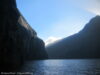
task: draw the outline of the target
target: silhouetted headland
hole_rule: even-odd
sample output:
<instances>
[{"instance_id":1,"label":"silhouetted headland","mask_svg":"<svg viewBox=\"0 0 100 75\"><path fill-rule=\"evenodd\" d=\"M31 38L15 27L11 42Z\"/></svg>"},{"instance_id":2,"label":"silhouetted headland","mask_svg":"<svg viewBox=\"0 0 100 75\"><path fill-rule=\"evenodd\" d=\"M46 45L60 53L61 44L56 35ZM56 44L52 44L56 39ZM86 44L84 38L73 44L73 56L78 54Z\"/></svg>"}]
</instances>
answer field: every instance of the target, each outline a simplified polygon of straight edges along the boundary
<instances>
[{"instance_id":1,"label":"silhouetted headland","mask_svg":"<svg viewBox=\"0 0 100 75\"><path fill-rule=\"evenodd\" d=\"M86 26L82 29L84 30L82 30L78 33L71 36L65 38L57 42L47 46L46 48L49 56L49 58L54 59L67 59L68 57L68 59L72 58L70 59L76 58L80 58L78 59L85 58L100 58L100 16L98 16L94 17L94 18L90 20L90 22L86 24Z\"/></svg>"},{"instance_id":2,"label":"silhouetted headland","mask_svg":"<svg viewBox=\"0 0 100 75\"><path fill-rule=\"evenodd\" d=\"M25 61L30 60L46 59L48 58L47 54L45 50L44 42L39 38L37 37L37 33L33 30L24 18L20 13L18 9L17 8L16 4L16 0L1 0L0 3L0 71L13 71L10 69L14 69L17 68L22 65Z\"/></svg>"}]
</instances>

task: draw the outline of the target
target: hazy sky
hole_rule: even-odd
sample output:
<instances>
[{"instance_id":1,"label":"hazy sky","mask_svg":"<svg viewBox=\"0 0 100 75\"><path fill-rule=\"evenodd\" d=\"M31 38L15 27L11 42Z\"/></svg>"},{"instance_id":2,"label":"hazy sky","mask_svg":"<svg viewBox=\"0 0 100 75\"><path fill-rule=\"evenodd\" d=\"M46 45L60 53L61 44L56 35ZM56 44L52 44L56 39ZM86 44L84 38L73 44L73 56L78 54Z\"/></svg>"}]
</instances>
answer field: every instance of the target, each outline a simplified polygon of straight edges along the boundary
<instances>
[{"instance_id":1,"label":"hazy sky","mask_svg":"<svg viewBox=\"0 0 100 75\"><path fill-rule=\"evenodd\" d=\"M59 38L63 38L73 34L77 32L82 29L87 22L93 17L100 14L100 4L99 2L100 0L17 0L17 4L19 9L28 22L31 26L31 27L35 29L38 34L38 36L44 40L44 41L48 39L48 38L52 38L56 39Z\"/></svg>"}]
</instances>

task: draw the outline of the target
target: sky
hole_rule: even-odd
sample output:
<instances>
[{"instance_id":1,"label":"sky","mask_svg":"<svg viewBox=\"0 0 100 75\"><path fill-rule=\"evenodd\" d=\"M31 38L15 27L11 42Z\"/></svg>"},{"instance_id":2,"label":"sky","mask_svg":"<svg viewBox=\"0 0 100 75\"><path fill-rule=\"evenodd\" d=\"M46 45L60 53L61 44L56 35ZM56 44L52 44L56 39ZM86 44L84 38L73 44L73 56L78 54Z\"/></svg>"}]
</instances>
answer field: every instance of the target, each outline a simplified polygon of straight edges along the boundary
<instances>
[{"instance_id":1,"label":"sky","mask_svg":"<svg viewBox=\"0 0 100 75\"><path fill-rule=\"evenodd\" d=\"M17 0L17 4L18 8L25 18L30 25L37 33L39 37L43 39L46 43L46 44L54 42L56 40L57 40L67 37L76 33L83 29L86 23L88 23L90 19L97 15L100 15L100 0Z\"/></svg>"}]
</instances>

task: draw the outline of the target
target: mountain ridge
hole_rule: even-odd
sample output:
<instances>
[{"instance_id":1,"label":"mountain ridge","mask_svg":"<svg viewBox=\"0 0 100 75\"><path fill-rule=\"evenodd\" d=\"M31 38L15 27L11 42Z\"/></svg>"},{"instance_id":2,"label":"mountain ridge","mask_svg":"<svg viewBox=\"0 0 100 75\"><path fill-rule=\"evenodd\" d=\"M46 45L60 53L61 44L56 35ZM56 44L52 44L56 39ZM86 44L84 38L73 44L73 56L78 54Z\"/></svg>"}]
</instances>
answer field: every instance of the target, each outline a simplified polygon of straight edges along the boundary
<instances>
[{"instance_id":1,"label":"mountain ridge","mask_svg":"<svg viewBox=\"0 0 100 75\"><path fill-rule=\"evenodd\" d=\"M58 59L62 58L66 59L67 58L100 58L99 54L100 56L100 16L95 16L97 17L92 18L80 32L73 35L65 38L57 42L46 47L46 49L50 58L54 59Z\"/></svg>"}]
</instances>

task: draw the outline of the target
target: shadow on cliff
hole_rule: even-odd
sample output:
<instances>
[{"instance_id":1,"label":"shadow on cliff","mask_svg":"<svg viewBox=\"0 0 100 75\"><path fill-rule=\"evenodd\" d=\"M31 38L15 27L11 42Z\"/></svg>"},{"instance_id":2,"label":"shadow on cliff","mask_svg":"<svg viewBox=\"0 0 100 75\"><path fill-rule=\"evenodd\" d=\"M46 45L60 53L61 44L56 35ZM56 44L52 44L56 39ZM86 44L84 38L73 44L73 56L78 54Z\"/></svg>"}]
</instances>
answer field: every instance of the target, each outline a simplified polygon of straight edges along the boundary
<instances>
[{"instance_id":1,"label":"shadow on cliff","mask_svg":"<svg viewBox=\"0 0 100 75\"><path fill-rule=\"evenodd\" d=\"M57 42L47 46L46 49L50 59L91 59L89 58L95 59L100 58L100 16L97 16L95 17L87 24L86 25L83 29L84 30L82 30L78 33L63 39Z\"/></svg>"},{"instance_id":2,"label":"shadow on cliff","mask_svg":"<svg viewBox=\"0 0 100 75\"><path fill-rule=\"evenodd\" d=\"M13 71L10 69L15 69L21 66L24 62L28 60L32 60L47 59L48 57L47 53L45 49L44 43L41 39L37 37L37 33L33 30L24 18L20 13L17 8L16 4L16 0L1 0L0 3L0 71Z\"/></svg>"}]
</instances>

